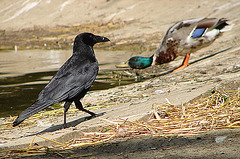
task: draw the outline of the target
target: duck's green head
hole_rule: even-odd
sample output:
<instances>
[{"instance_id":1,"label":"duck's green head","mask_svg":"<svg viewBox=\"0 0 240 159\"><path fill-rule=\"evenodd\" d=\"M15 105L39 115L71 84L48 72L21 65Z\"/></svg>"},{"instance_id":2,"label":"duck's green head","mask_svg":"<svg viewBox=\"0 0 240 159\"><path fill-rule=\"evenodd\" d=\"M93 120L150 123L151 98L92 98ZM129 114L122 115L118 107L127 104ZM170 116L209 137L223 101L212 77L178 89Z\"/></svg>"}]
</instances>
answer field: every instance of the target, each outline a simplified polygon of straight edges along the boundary
<instances>
[{"instance_id":1,"label":"duck's green head","mask_svg":"<svg viewBox=\"0 0 240 159\"><path fill-rule=\"evenodd\" d=\"M134 69L143 69L148 67L151 66L151 65L153 61L153 56L149 57L133 56L135 57L130 58L128 62L129 66Z\"/></svg>"}]
</instances>

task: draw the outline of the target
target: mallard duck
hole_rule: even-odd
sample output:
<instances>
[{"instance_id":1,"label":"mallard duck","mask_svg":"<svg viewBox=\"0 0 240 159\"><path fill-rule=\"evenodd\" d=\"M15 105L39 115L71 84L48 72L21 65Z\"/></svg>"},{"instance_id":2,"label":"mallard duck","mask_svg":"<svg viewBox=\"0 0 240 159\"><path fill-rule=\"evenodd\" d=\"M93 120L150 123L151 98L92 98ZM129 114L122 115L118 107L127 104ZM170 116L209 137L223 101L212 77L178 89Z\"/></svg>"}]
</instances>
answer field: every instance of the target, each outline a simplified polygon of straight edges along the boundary
<instances>
[{"instance_id":1,"label":"mallard duck","mask_svg":"<svg viewBox=\"0 0 240 159\"><path fill-rule=\"evenodd\" d=\"M190 55L190 53L209 45L215 40L222 31L221 31L227 24L227 19L223 18L201 18L197 19L194 19L177 22L170 27L165 34L163 39L160 45L151 57L147 57L135 56L128 60L128 65L132 68L137 69L141 69L146 68L152 65L158 65L172 61L180 55L185 57L181 66L174 70L175 71L187 67Z\"/></svg>"}]
</instances>

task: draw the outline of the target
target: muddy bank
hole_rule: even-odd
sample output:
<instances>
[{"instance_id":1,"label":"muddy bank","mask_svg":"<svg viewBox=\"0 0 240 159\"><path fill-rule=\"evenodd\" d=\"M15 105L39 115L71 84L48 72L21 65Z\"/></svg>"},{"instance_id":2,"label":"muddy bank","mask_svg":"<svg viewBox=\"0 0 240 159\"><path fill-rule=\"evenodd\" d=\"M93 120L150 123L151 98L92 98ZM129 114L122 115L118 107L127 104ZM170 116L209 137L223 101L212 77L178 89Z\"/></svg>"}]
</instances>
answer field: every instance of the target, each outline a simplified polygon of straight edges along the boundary
<instances>
[{"instance_id":1,"label":"muddy bank","mask_svg":"<svg viewBox=\"0 0 240 159\"><path fill-rule=\"evenodd\" d=\"M239 55L239 50L230 50L205 61L206 66L201 65L204 62L196 63L181 71L175 73L171 73L160 77L148 80L142 83L137 83L126 86L118 87L106 90L90 92L82 101L86 105L90 104L97 106L92 111L100 114L105 113L100 117L113 121L119 119L127 119L131 121L142 118L147 114L151 113L153 103L165 103L169 100L172 104L179 105L185 103L202 94L213 90L217 87L227 90L227 88L224 84L231 82L227 87L237 89L240 77L239 70L232 61L237 60L236 55ZM55 112L54 115L46 114L42 118L34 117L27 119L23 124L16 128L12 128L11 123L15 118L10 118L8 122L6 123L2 131L3 141L5 143L0 146L4 149L13 147L15 148L26 147L33 138L33 134L41 132L48 132L43 134L46 138L54 139L61 142L65 142L69 140L78 133L82 131L99 125L103 126L107 123L98 118L92 118L94 119L84 121L86 114L77 110L72 107L69 111L67 116L68 120L68 123L74 126L64 130L58 130L63 123L62 110ZM43 139L39 138L35 140L35 142L46 145L51 145L51 142L48 142ZM54 124L54 126L47 128L38 124L39 119L44 125L49 123ZM177 65L181 60L177 60L172 63ZM221 58L227 56L228 60ZM159 89L163 93L157 93ZM18 138L25 135L27 137ZM220 62L224 65L219 65ZM73 136L69 134L75 134Z\"/></svg>"},{"instance_id":2,"label":"muddy bank","mask_svg":"<svg viewBox=\"0 0 240 159\"><path fill-rule=\"evenodd\" d=\"M212 131L205 133L181 137L177 135L170 135L163 137L154 137L151 135L142 135L136 132L137 136L133 137L129 136L132 132L121 133L120 127L117 137L113 137L116 139L109 139L110 141L106 141L101 144L97 143L92 146L89 144L81 146L77 148L60 150L62 149L50 149L45 152L44 150L45 155L41 155L41 153L36 153L39 155L33 157L46 158L71 157L102 158L167 158L184 158L188 157L195 158L223 158L238 158L239 144L239 129L224 129ZM84 140L84 137L78 138L85 133L95 133L98 137L97 133L104 133L103 129L107 129L108 121L116 121L108 115L115 110L118 115L122 111L132 111L120 103L117 107L113 106L100 110L100 117L90 119L90 118L83 117L67 123L72 126L75 126L62 130L58 130L61 126L61 124L52 126L46 129L35 138L33 134L29 134L29 130L33 132L30 127L33 123L24 126L22 130L28 130L24 132L30 136L21 138L15 139L5 138L5 144L9 145L9 143L20 140L22 144L15 144L10 148L19 149L12 152L18 153L24 150L22 149L28 147L29 143L23 144L27 140L35 142L31 143L43 148L50 145L59 144L49 140L53 134L54 140L61 143L67 143L66 141L71 142L73 139L78 140ZM231 91L239 87L239 78L233 80L222 82L220 84L213 87L205 93L201 93L201 95L189 102L192 103L200 98L204 98L215 91L224 91L226 92ZM137 119L140 121L145 121L149 119L150 111L147 116L145 112L136 116L130 114L126 117L120 118L117 119L123 119L127 121L134 121ZM140 99L138 103L134 97L134 101L128 107L140 106L143 102L145 106L151 104L148 101ZM94 120L100 122L97 127L86 127L85 122L92 123ZM36 150L28 155L32 157ZM192 89L191 89L193 94L199 94ZM40 140L40 136L45 137L45 140ZM72 112L67 115L71 118ZM101 114L104 110L107 114ZM45 124L46 120L41 119ZM5 131L5 136L8 136ZM164 97L167 97L165 93ZM11 132L12 135L15 132ZM81 142L80 144L85 144Z\"/></svg>"},{"instance_id":3,"label":"muddy bank","mask_svg":"<svg viewBox=\"0 0 240 159\"><path fill-rule=\"evenodd\" d=\"M239 158L239 149L240 139L239 130L222 130L199 135L194 137L186 138L172 138L150 137L143 137L125 140L126 141L116 141L99 145L94 146L90 146L86 148L81 148L72 150L72 154L66 155L61 156L55 153L52 154L50 153L44 156L34 157L39 158L50 158L67 157L82 158L80 157L89 158L125 158L147 158L151 159L156 158L211 158ZM219 143L216 142L216 138L225 137L225 140Z\"/></svg>"}]
</instances>

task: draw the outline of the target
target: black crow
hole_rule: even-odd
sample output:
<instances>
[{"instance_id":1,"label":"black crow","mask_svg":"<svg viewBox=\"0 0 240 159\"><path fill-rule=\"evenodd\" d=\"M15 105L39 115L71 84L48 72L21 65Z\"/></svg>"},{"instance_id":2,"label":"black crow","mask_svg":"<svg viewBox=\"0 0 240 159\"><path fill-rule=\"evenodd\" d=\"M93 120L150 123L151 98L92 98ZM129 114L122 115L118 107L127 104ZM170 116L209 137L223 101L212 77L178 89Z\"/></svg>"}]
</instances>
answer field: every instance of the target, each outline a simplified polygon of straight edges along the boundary
<instances>
[{"instance_id":1,"label":"black crow","mask_svg":"<svg viewBox=\"0 0 240 159\"><path fill-rule=\"evenodd\" d=\"M61 67L56 74L50 81L48 84L40 93L37 100L29 107L21 113L13 123L13 126L17 126L19 124L27 118L52 105L58 102L65 101L64 108L64 126L66 129L66 114L72 102L74 102L77 108L88 113L93 116L97 115L96 114L83 108L82 103L81 105L80 99L84 97L87 92L90 88L96 77L99 69L97 60L94 53L93 47L95 43L110 41L108 38L91 34L92 33L82 33L77 35L74 41L73 50L73 54Z\"/></svg>"}]
</instances>

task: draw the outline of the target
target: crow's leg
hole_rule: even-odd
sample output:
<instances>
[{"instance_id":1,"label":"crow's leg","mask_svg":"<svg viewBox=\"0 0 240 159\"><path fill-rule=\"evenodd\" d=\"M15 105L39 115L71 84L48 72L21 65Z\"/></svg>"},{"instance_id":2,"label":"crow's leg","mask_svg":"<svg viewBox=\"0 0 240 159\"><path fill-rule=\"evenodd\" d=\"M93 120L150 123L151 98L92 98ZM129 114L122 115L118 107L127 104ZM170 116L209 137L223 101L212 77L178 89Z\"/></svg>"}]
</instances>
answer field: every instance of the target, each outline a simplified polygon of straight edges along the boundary
<instances>
[{"instance_id":1,"label":"crow's leg","mask_svg":"<svg viewBox=\"0 0 240 159\"><path fill-rule=\"evenodd\" d=\"M78 100L74 100L74 101L76 108L77 108L82 111L86 112L93 116L96 116L96 114L90 111L83 108L82 103Z\"/></svg>"},{"instance_id":2,"label":"crow's leg","mask_svg":"<svg viewBox=\"0 0 240 159\"><path fill-rule=\"evenodd\" d=\"M63 128L67 128L66 119L66 113L70 107L70 106L72 102L66 101L64 105L64 121Z\"/></svg>"}]
</instances>

